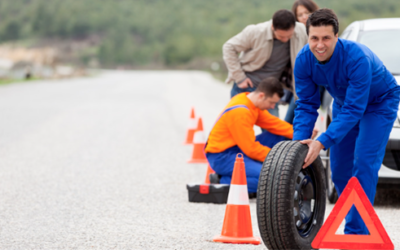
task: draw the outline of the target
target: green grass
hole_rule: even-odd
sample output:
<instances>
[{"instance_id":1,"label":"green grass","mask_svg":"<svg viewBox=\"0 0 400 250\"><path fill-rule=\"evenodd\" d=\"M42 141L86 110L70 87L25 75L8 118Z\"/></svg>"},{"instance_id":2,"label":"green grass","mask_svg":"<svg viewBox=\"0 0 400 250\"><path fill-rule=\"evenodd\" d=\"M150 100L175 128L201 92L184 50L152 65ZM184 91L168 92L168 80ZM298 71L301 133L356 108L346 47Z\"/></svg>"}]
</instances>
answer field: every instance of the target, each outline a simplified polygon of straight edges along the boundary
<instances>
[{"instance_id":1,"label":"green grass","mask_svg":"<svg viewBox=\"0 0 400 250\"><path fill-rule=\"evenodd\" d=\"M34 77L33 78L27 79L0 79L0 85L11 84L11 83L22 82L32 82L30 81L40 80L40 78Z\"/></svg>"}]
</instances>

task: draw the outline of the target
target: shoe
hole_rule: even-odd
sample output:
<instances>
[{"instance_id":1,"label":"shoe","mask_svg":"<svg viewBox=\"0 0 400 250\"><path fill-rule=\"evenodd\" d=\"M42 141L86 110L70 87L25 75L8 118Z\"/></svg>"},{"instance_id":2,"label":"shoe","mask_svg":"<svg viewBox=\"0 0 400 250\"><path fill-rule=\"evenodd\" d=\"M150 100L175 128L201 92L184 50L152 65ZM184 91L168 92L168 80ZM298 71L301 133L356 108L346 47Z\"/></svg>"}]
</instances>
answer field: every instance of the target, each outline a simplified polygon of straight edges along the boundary
<instances>
[{"instance_id":1,"label":"shoe","mask_svg":"<svg viewBox=\"0 0 400 250\"><path fill-rule=\"evenodd\" d=\"M209 179L211 184L219 184L220 182L220 175L219 175L215 173L211 173L210 175L209 173Z\"/></svg>"}]
</instances>

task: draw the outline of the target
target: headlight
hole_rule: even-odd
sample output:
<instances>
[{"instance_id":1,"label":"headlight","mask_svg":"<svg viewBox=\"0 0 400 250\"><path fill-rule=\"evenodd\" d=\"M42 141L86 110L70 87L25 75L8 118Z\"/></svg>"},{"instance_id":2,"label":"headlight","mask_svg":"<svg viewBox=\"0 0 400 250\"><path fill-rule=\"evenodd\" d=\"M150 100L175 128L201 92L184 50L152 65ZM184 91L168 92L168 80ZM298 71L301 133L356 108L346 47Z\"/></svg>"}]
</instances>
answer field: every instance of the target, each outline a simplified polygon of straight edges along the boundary
<instances>
[{"instance_id":1,"label":"headlight","mask_svg":"<svg viewBox=\"0 0 400 250\"><path fill-rule=\"evenodd\" d=\"M400 110L399 110L395 121L393 127L400 128Z\"/></svg>"}]
</instances>

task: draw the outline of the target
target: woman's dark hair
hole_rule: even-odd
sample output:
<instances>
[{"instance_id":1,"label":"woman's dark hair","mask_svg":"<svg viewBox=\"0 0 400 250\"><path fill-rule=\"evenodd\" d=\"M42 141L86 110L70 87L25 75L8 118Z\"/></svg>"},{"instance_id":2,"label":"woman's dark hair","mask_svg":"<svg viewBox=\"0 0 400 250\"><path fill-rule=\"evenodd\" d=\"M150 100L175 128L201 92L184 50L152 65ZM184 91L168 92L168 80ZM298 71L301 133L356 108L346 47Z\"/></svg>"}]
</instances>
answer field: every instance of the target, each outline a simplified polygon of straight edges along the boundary
<instances>
[{"instance_id":1,"label":"woman's dark hair","mask_svg":"<svg viewBox=\"0 0 400 250\"><path fill-rule=\"evenodd\" d=\"M272 97L276 92L280 98L282 98L284 94L284 91L282 85L278 79L274 77L270 77L263 79L259 84L256 89L255 92L260 92L264 93L266 97Z\"/></svg>"},{"instance_id":2,"label":"woman's dark hair","mask_svg":"<svg viewBox=\"0 0 400 250\"><path fill-rule=\"evenodd\" d=\"M333 11L333 10L327 8L323 8L316 11L310 15L307 21L306 27L307 35L309 34L309 27L311 26L318 27L323 26L327 26L331 25L333 27L333 31L335 35L338 33L339 29L339 24L338 19L336 15Z\"/></svg>"},{"instance_id":3,"label":"woman's dark hair","mask_svg":"<svg viewBox=\"0 0 400 250\"><path fill-rule=\"evenodd\" d=\"M296 20L297 21L298 21L297 16L297 10L298 6L302 5L303 6L311 13L312 13L319 9L318 5L312 0L296 0L293 4L292 8L292 12L294 13Z\"/></svg>"},{"instance_id":4,"label":"woman's dark hair","mask_svg":"<svg viewBox=\"0 0 400 250\"><path fill-rule=\"evenodd\" d=\"M272 24L275 30L288 30L294 27L296 22L296 21L295 17L291 11L284 9L275 12L272 18Z\"/></svg>"}]
</instances>

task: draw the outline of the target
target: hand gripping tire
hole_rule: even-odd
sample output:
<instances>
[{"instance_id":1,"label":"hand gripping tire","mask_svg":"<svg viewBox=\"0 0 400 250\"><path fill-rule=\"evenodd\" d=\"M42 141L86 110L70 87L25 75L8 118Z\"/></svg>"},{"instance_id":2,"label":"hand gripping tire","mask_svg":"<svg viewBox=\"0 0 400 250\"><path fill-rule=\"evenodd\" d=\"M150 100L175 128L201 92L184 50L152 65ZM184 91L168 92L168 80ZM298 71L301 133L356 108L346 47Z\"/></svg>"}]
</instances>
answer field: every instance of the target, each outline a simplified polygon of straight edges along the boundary
<instances>
[{"instance_id":1,"label":"hand gripping tire","mask_svg":"<svg viewBox=\"0 0 400 250\"><path fill-rule=\"evenodd\" d=\"M308 146L301 144L297 141L284 141L274 146L264 161L260 175L257 194L257 216L260 233L263 240L268 249L312 249L311 244L316 235L324 222L324 218L326 201L326 179L324 168L319 157L308 167L302 170L302 166L308 150Z\"/></svg>"}]
</instances>

